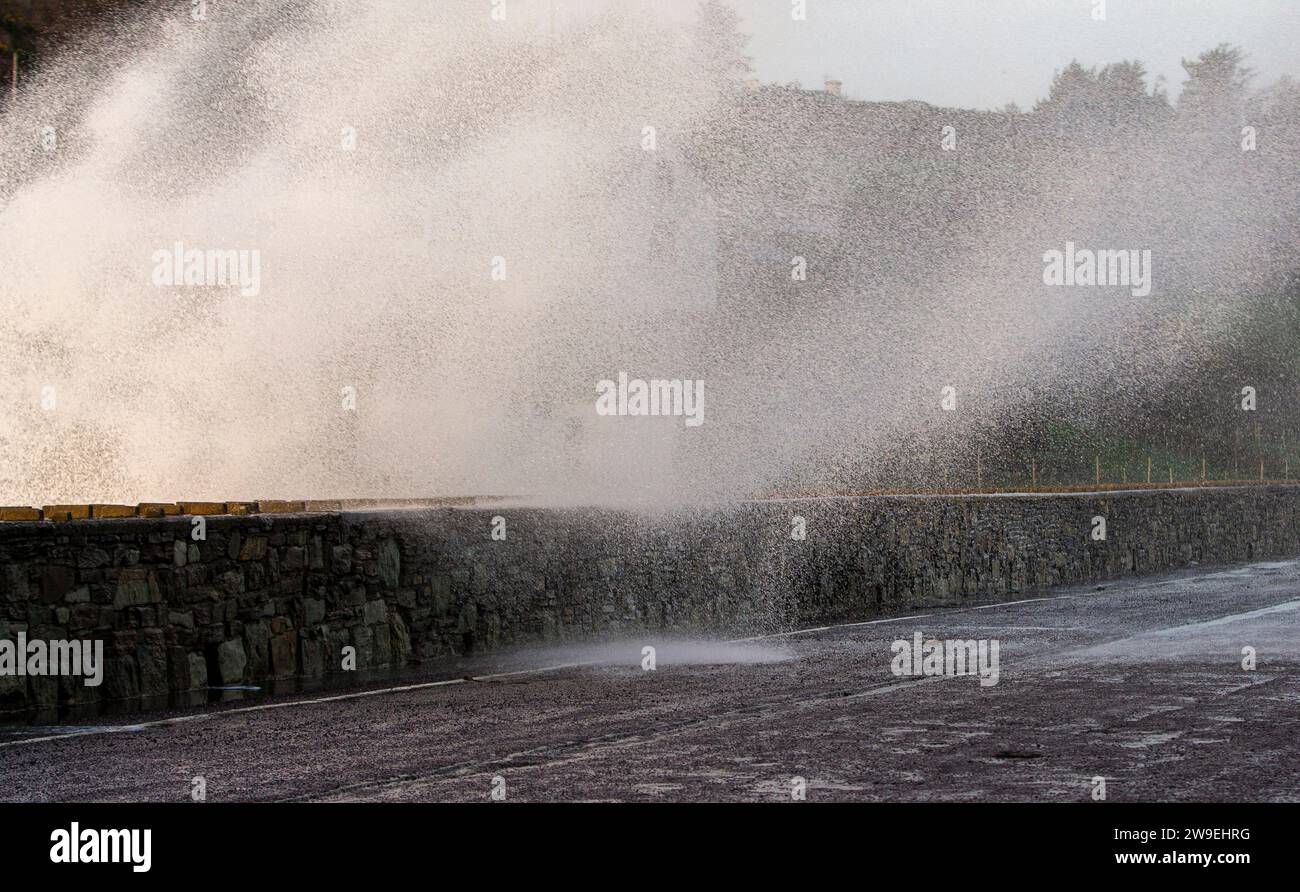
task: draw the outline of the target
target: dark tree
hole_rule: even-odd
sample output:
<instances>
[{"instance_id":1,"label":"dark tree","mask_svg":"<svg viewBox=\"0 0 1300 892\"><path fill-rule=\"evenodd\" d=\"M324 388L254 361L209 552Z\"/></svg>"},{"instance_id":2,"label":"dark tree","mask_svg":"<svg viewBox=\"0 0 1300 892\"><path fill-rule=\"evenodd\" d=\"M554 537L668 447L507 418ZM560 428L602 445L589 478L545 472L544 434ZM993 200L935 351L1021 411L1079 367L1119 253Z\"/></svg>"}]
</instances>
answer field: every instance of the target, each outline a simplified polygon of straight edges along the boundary
<instances>
[{"instance_id":1,"label":"dark tree","mask_svg":"<svg viewBox=\"0 0 1300 892\"><path fill-rule=\"evenodd\" d=\"M1124 61L1107 65L1100 69L1083 67L1076 59L1054 76L1047 98L1036 103L1035 111L1051 117L1066 128L1088 130L1119 125L1150 124L1163 120L1170 112L1167 98L1159 86L1148 91L1146 70L1140 61Z\"/></svg>"},{"instance_id":2,"label":"dark tree","mask_svg":"<svg viewBox=\"0 0 1300 892\"><path fill-rule=\"evenodd\" d=\"M696 49L702 64L711 83L723 88L734 86L751 71L750 58L744 51L749 38L740 31L740 17L732 7L720 0L702 0L699 6L696 28Z\"/></svg>"},{"instance_id":3,"label":"dark tree","mask_svg":"<svg viewBox=\"0 0 1300 892\"><path fill-rule=\"evenodd\" d=\"M1225 43L1202 53L1193 60L1182 59L1181 63L1188 76L1178 103L1179 118L1199 128L1206 128L1218 125L1234 125L1239 123L1246 99L1246 87L1254 72L1244 66L1245 54L1243 50Z\"/></svg>"}]
</instances>

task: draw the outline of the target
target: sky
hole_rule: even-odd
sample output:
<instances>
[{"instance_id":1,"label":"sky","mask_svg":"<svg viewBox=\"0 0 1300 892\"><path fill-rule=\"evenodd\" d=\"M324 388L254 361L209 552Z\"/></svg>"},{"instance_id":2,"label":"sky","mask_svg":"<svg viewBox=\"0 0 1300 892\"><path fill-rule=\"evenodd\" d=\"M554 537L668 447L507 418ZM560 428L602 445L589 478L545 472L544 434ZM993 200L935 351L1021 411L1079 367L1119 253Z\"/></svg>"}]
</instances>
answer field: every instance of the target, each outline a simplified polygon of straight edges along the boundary
<instances>
[{"instance_id":1,"label":"sky","mask_svg":"<svg viewBox=\"0 0 1300 892\"><path fill-rule=\"evenodd\" d=\"M1092 18L1096 0L806 0L807 20L793 21L790 0L737 0L732 4L742 15L757 78L765 82L799 81L807 88L821 85L827 76L841 80L846 97L887 102L916 99L942 106L997 109L1012 101L1027 110L1046 93L1054 71L1076 59L1088 66L1138 58L1153 78L1163 74L1171 98L1176 98L1185 76L1179 62L1221 42L1236 43L1248 52L1248 64L1258 72L1252 86L1269 85L1284 73L1300 80L1300 0L1105 0L1105 20Z\"/></svg>"}]
</instances>

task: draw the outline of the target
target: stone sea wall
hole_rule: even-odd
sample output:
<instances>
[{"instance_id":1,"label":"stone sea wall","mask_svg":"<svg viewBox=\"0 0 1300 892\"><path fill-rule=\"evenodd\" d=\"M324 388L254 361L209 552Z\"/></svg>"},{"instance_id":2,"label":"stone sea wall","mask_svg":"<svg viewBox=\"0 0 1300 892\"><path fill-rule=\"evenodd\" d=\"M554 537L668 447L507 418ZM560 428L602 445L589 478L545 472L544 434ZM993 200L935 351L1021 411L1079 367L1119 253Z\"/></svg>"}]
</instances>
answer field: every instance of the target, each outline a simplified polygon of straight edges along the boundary
<instances>
[{"instance_id":1,"label":"stone sea wall","mask_svg":"<svg viewBox=\"0 0 1300 892\"><path fill-rule=\"evenodd\" d=\"M189 515L0 522L0 640L101 640L107 657L102 686L86 687L80 678L0 675L0 710L130 699L206 688L341 673L345 646L355 648L357 669L428 663L520 644L590 639L643 630L744 634L919 608L1001 599L1056 586L1189 566L1300 554L1300 486L1259 486L1045 495L892 496L751 502L707 512L649 516L611 510L472 507L205 516L201 541ZM1097 517L1105 518L1106 539L1093 538Z\"/></svg>"}]
</instances>

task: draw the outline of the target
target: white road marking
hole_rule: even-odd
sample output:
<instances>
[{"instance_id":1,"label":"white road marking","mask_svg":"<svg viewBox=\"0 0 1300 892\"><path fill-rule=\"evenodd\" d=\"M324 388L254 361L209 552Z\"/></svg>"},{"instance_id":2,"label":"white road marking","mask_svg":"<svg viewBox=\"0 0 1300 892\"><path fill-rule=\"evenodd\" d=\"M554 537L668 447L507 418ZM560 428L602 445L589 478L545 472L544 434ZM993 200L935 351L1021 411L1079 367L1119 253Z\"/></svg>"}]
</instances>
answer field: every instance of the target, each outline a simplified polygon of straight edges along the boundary
<instances>
[{"instance_id":1,"label":"white road marking","mask_svg":"<svg viewBox=\"0 0 1300 892\"><path fill-rule=\"evenodd\" d=\"M965 630L968 629L989 630L1016 631L1091 631L1091 627L1068 626L1064 627L1052 626L1015 626L993 625L982 625L959 623L952 626Z\"/></svg>"},{"instance_id":2,"label":"white road marking","mask_svg":"<svg viewBox=\"0 0 1300 892\"><path fill-rule=\"evenodd\" d=\"M981 610L1012 606L1021 604L1063 600L1072 600L1079 596L1055 596L1057 597L1038 598L976 606L968 608L962 608L962 610Z\"/></svg>"},{"instance_id":3,"label":"white road marking","mask_svg":"<svg viewBox=\"0 0 1300 892\"><path fill-rule=\"evenodd\" d=\"M1300 608L1300 598L1283 603L1238 614L1233 614L1207 621L1192 623L1139 633L1130 637L1137 638L1196 629L1209 628L1252 619L1262 616L1283 612L1290 612Z\"/></svg>"},{"instance_id":4,"label":"white road marking","mask_svg":"<svg viewBox=\"0 0 1300 892\"><path fill-rule=\"evenodd\" d=\"M237 714L348 700L460 684L469 681L487 681L520 675L541 673L592 665L597 661L586 662L562 664L493 674L458 678L355 692L325 697L268 703L185 716L179 716L121 726L104 726L12 741L0 742L0 748L24 745L74 737L138 731L147 728L212 719Z\"/></svg>"}]
</instances>

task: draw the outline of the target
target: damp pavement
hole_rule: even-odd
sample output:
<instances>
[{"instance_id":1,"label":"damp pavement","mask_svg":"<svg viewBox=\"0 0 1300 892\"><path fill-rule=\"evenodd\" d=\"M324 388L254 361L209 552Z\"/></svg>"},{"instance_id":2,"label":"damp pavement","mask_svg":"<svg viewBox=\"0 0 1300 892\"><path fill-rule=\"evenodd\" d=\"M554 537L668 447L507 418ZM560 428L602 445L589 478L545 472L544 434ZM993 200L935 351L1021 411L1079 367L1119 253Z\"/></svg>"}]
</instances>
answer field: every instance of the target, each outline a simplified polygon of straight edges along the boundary
<instances>
[{"instance_id":1,"label":"damp pavement","mask_svg":"<svg viewBox=\"0 0 1300 892\"><path fill-rule=\"evenodd\" d=\"M474 665L473 676L415 679L217 706L98 719L92 724L0 728L0 801L189 801L195 777L204 778L208 801L491 801L494 789L508 801L791 801L801 782L808 801L1091 801L1103 777L1107 801L1300 801L1300 560L1206 569L1042 593L1014 603L943 609L738 642L659 641L652 635L585 648L513 654ZM978 676L898 676L894 641L913 642L918 631L924 640L998 641L998 683L982 686ZM655 648L655 669L642 669L647 644ZM1255 669L1242 667L1253 651Z\"/></svg>"}]
</instances>

